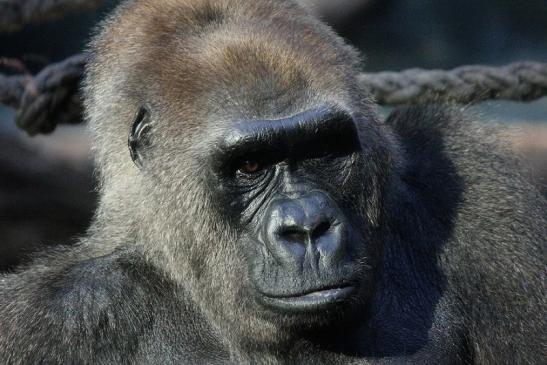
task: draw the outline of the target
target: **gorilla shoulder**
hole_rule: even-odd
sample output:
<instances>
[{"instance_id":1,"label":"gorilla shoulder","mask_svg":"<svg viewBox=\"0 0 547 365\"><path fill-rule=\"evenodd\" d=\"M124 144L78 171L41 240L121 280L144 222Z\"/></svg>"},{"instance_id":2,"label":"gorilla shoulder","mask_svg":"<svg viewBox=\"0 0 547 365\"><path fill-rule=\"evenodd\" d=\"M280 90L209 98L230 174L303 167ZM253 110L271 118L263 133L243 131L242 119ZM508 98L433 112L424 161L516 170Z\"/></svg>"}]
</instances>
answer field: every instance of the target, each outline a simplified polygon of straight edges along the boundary
<instances>
[{"instance_id":1,"label":"gorilla shoulder","mask_svg":"<svg viewBox=\"0 0 547 365\"><path fill-rule=\"evenodd\" d=\"M509 147L502 128L471 120L472 116L453 107L436 105L402 108L392 113L386 121L393 129L401 144L403 167L400 178L410 192L413 206L429 212L427 221L438 221L447 233L436 263L446 279L445 297L452 296L466 308L462 317L467 337L475 347L470 356L480 363L496 362L503 358L525 363L535 363L537 351L545 341L545 246L547 235L547 203L541 194L530 182L530 177L522 162ZM517 323L528 323L525 329ZM506 344L499 347L499 340Z\"/></svg>"},{"instance_id":2,"label":"gorilla shoulder","mask_svg":"<svg viewBox=\"0 0 547 365\"><path fill-rule=\"evenodd\" d=\"M3 277L0 287L0 318L2 318L2 334L0 338L0 355L10 363L27 363L75 361L82 362L93 357L101 349L106 350L116 343L116 338L127 336L137 341L138 335L145 324L142 317L150 304L151 297L142 295L141 280L135 280L135 274L139 269L122 263L119 255L111 254L92 258L79 248L58 249L49 252L47 256L37 258L30 267L23 268L16 274L10 274ZM130 346L130 341L123 346ZM29 351L31 345L35 350Z\"/></svg>"},{"instance_id":3,"label":"gorilla shoulder","mask_svg":"<svg viewBox=\"0 0 547 365\"><path fill-rule=\"evenodd\" d=\"M86 363L91 359L97 363L151 362L156 356L154 351L165 351L169 357L191 362L222 358L222 351L208 340L201 338L200 333L212 333L199 316L184 299L184 293L180 293L162 273L126 250L99 253L83 246L53 249L45 256L36 258L31 266L22 268L15 274L4 275L0 280L0 318L3 324L0 339L0 357L9 364L52 363ZM184 352L168 348L161 350L155 341L147 341L148 336L155 338L164 338L165 344L172 340L170 331L177 331L177 338L185 342ZM162 313L175 310L182 320L164 318ZM36 350L29 351L30 346Z\"/></svg>"}]
</instances>

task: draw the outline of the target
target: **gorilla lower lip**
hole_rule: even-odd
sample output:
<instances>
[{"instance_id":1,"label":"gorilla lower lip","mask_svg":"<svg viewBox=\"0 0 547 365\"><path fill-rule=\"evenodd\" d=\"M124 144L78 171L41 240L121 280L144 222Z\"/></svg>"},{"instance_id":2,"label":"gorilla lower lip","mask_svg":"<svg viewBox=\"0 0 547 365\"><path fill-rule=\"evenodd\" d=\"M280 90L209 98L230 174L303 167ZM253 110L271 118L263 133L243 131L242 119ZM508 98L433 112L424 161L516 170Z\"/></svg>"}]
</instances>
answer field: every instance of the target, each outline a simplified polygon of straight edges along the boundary
<instances>
[{"instance_id":1,"label":"gorilla lower lip","mask_svg":"<svg viewBox=\"0 0 547 365\"><path fill-rule=\"evenodd\" d=\"M280 309L302 311L318 309L342 301L348 297L355 289L353 286L346 286L342 287L319 290L296 296L272 297L265 297L266 304Z\"/></svg>"}]
</instances>

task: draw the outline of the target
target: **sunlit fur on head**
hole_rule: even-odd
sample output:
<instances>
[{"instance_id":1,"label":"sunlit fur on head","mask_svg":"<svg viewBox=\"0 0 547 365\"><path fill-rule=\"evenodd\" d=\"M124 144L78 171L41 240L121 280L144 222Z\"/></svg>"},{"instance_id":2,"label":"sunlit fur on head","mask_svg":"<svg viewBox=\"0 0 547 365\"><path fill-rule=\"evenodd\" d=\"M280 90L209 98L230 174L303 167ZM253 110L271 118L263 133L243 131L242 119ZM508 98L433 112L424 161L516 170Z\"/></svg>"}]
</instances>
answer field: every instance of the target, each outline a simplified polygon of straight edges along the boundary
<instances>
[{"instance_id":1,"label":"sunlit fur on head","mask_svg":"<svg viewBox=\"0 0 547 365\"><path fill-rule=\"evenodd\" d=\"M225 321L232 329L261 328L260 332L248 336L273 336L277 334L275 324L266 322L250 326L248 321L261 321L245 312L253 304L244 302L249 296L237 294L246 278L242 254L236 251L237 233L217 217L212 216L211 201L204 182L207 166L203 156L211 137L231 121L285 117L305 110L332 105L349 111L358 119L376 121L367 97L357 86L356 77L360 61L355 51L334 34L329 27L318 21L293 1L277 0L145 0L125 2L104 24L91 46L92 61L88 67L85 84L85 103L87 120L93 134L96 157L101 179L102 198L96 218L98 237L103 222L119 230L113 238L109 228L109 241L136 242L135 247L184 286L199 303L206 303L204 310L215 322ZM141 170L133 164L127 146L127 139L134 116L141 105L149 105L153 122L152 145L148 161ZM370 198L370 214L379 203L373 194ZM388 151L374 151L369 153L385 154L378 159L388 158ZM236 313L224 313L227 307ZM378 141L387 137L379 134ZM223 270L209 270L221 266Z\"/></svg>"}]
</instances>

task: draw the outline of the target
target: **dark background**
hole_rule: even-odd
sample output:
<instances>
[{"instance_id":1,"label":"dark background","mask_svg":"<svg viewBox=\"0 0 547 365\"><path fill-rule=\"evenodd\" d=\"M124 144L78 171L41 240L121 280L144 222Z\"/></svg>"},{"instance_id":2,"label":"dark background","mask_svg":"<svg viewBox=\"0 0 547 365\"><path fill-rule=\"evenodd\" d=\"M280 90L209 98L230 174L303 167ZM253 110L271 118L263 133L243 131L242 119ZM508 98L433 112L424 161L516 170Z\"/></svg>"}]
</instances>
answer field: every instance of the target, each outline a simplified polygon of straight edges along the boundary
<instances>
[{"instance_id":1,"label":"dark background","mask_svg":"<svg viewBox=\"0 0 547 365\"><path fill-rule=\"evenodd\" d=\"M547 0L530 0L519 2L507 0L302 0L366 55L364 65L365 71L401 70L414 67L447 69L467 64L481 64L500 65L519 60L547 61ZM30 138L13 126L13 111L0 105L0 270L11 270L40 246L72 242L86 230L96 203L89 139L84 126L61 126L51 135ZM18 32L0 34L0 57L20 60L33 74L51 62L59 61L83 50L94 27L118 1L109 0L96 11L69 14L58 21L28 26ZM486 124L492 120L520 127L525 132L512 140L515 151L526 155L525 163L529 164L534 173L534 181L541 190L547 188L547 97L531 103L501 102L486 102L473 107ZM8 74L15 70L0 66L0 72Z\"/></svg>"}]
</instances>

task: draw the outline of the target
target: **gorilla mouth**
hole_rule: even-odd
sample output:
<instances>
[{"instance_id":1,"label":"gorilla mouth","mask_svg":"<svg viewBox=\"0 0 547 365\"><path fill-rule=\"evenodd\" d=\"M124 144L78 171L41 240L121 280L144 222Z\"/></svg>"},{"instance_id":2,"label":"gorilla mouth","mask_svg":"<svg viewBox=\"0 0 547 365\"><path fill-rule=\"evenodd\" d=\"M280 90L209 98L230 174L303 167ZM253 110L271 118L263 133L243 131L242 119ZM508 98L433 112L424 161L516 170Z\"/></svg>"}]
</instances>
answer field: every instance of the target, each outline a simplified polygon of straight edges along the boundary
<instances>
[{"instance_id":1,"label":"gorilla mouth","mask_svg":"<svg viewBox=\"0 0 547 365\"><path fill-rule=\"evenodd\" d=\"M300 312L320 310L341 302L348 298L355 290L356 286L346 285L335 287L328 287L312 290L294 295L284 295L280 296L264 295L263 300L265 304L276 309L292 312Z\"/></svg>"}]
</instances>

